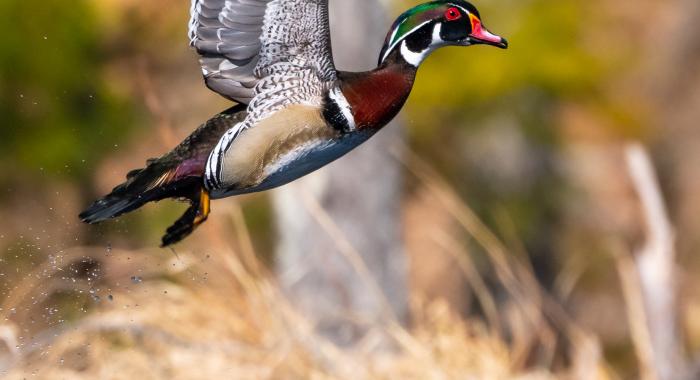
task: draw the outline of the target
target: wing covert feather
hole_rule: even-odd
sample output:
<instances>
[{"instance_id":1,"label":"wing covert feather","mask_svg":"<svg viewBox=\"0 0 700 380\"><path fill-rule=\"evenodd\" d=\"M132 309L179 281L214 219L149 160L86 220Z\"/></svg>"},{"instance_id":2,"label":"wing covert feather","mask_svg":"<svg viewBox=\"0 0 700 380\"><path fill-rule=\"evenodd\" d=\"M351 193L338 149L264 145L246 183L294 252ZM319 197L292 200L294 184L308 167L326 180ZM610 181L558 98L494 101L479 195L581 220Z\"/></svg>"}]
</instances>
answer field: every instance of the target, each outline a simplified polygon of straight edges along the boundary
<instances>
[{"instance_id":1,"label":"wing covert feather","mask_svg":"<svg viewBox=\"0 0 700 380\"><path fill-rule=\"evenodd\" d=\"M254 127L277 111L293 105L303 105L321 108L324 93L336 83L337 77L331 52L328 12L328 0L193 0L190 33L192 44L202 56L200 60L207 86L225 97L248 105L247 117L225 133L211 153L207 163L206 180L208 189L221 189L233 185L225 183L222 177L223 163L234 141L242 132Z\"/></svg>"},{"instance_id":2,"label":"wing covert feather","mask_svg":"<svg viewBox=\"0 0 700 380\"><path fill-rule=\"evenodd\" d=\"M335 80L335 70L331 52L328 19L328 0L192 0L189 33L191 44L201 56L200 62L207 87L225 97L241 103L250 104L253 99L265 91L255 87L268 76L278 76L283 73L307 79L309 74L301 72L310 70L315 77L311 81L322 82Z\"/></svg>"}]
</instances>

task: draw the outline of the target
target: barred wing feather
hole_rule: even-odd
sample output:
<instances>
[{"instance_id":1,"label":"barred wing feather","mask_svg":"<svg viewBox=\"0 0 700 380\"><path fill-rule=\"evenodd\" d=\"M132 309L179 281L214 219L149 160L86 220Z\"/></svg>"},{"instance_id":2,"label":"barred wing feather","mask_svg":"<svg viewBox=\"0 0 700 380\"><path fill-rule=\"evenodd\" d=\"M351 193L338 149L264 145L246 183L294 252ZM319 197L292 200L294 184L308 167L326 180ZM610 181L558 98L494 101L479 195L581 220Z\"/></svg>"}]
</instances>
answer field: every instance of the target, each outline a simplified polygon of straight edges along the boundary
<instances>
[{"instance_id":1,"label":"barred wing feather","mask_svg":"<svg viewBox=\"0 0 700 380\"><path fill-rule=\"evenodd\" d=\"M278 91L278 87L274 81L280 81L282 87L289 86L288 81L301 80L321 83L333 81L336 75L331 53L328 20L328 0L192 0L191 16L189 32L191 43L201 56L200 61L206 83L209 88L227 98L247 105L269 90ZM263 86L258 86L262 80L270 77ZM258 101L259 105L272 104Z\"/></svg>"}]
</instances>

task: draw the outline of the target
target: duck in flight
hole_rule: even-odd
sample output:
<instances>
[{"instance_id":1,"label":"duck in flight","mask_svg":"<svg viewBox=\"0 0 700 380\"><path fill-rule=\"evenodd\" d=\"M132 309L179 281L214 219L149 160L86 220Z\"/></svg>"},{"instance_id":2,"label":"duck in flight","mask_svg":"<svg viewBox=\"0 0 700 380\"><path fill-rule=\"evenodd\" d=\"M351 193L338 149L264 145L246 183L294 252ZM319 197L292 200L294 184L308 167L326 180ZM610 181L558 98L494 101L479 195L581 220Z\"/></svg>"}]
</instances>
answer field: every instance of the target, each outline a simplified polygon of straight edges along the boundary
<instances>
[{"instance_id":1,"label":"duck in flight","mask_svg":"<svg viewBox=\"0 0 700 380\"><path fill-rule=\"evenodd\" d=\"M391 27L379 56L378 68L360 73L337 71L332 58L327 0L192 0L189 34L192 46L198 51L206 86L238 104L208 120L174 149L160 158L149 160L145 168L131 171L124 182L81 214L80 218L87 223L99 223L137 209L149 202L170 198L190 201L190 207L168 230L162 241L163 247L182 241L207 219L210 211L210 200L271 189L288 183L320 168L341 157L374 135L398 114L411 92L419 66L430 53L443 46L490 45L505 49L508 45L506 40L489 32L482 23L478 10L471 4L463 0L434 1L417 6L402 14Z\"/></svg>"}]
</instances>

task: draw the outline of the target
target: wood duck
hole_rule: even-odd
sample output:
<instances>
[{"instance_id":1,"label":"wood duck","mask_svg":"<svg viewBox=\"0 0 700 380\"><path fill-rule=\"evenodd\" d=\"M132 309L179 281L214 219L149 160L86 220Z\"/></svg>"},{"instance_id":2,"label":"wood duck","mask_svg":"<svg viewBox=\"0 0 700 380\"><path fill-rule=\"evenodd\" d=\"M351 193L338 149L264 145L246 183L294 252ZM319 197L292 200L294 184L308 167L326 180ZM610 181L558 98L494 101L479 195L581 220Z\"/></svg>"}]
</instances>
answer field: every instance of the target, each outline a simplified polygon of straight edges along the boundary
<instances>
[{"instance_id":1,"label":"wood duck","mask_svg":"<svg viewBox=\"0 0 700 380\"><path fill-rule=\"evenodd\" d=\"M149 202L170 198L188 200L191 206L163 237L163 247L182 240L207 219L210 211L210 200L271 189L288 183L316 170L341 157L371 137L396 116L411 93L418 67L431 52L443 46L466 46L485 44L505 49L508 45L506 40L489 32L483 25L478 10L471 4L463 0L434 1L417 6L402 14L391 27L380 54L378 67L372 71L357 73L336 71L332 59L327 0L193 0L189 28L190 43L198 51L206 85L212 90L239 104L208 120L172 151L157 159L149 160L145 168L129 172L126 181L79 216L86 223L98 223L134 210Z\"/></svg>"}]
</instances>

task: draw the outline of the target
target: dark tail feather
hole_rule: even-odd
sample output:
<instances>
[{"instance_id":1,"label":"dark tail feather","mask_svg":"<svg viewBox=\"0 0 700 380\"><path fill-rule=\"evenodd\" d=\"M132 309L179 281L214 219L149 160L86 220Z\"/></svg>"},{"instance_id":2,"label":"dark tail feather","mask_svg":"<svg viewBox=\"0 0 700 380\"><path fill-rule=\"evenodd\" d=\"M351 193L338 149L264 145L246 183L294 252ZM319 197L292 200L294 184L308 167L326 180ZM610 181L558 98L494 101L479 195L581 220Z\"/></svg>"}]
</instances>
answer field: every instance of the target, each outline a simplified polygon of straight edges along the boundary
<instances>
[{"instance_id":1,"label":"dark tail feather","mask_svg":"<svg viewBox=\"0 0 700 380\"><path fill-rule=\"evenodd\" d=\"M163 241L164 247L173 244L185 238L199 225L206 220L209 212L209 195L203 187L203 179L206 163L210 153L224 133L245 118L247 106L241 104L233 107L209 120L195 131L173 150L160 158L149 160L145 168L134 170L129 173L125 182L113 189L111 193L97 201L79 216L84 222L92 224L99 223L135 210L149 202L162 200L167 198L188 199L192 205L187 211L169 230Z\"/></svg>"},{"instance_id":2,"label":"dark tail feather","mask_svg":"<svg viewBox=\"0 0 700 380\"><path fill-rule=\"evenodd\" d=\"M134 210L146 203L142 198L123 198L110 194L110 196L101 199L92 204L90 207L79 215L80 218L83 222L91 224L96 224L121 215Z\"/></svg>"},{"instance_id":3,"label":"dark tail feather","mask_svg":"<svg viewBox=\"0 0 700 380\"><path fill-rule=\"evenodd\" d=\"M171 180L172 174L176 168L169 167L156 161L150 161L148 166L144 169L134 170L127 175L127 181L113 189L111 193L98 200L80 215L80 219L87 223L94 224L105 221L135 210L147 203L153 201L157 201L168 198L192 198L199 195L201 187L201 178L193 177L187 177L176 180Z\"/></svg>"},{"instance_id":4,"label":"dark tail feather","mask_svg":"<svg viewBox=\"0 0 700 380\"><path fill-rule=\"evenodd\" d=\"M171 179L171 171L160 167L158 162L152 162L144 169L136 170L129 173L127 181L114 189L111 193L96 202L79 216L86 223L94 224L114 218L139 208L148 202L157 201L168 198L187 199L191 204L183 216L170 227L162 240L162 247L166 247L179 242L188 236L202 223L206 220L209 210L209 200L207 192L202 188L202 179L198 177L187 177L177 180Z\"/></svg>"},{"instance_id":5,"label":"dark tail feather","mask_svg":"<svg viewBox=\"0 0 700 380\"><path fill-rule=\"evenodd\" d=\"M148 202L171 198L188 200L191 205L180 219L168 229L162 240L162 247L166 247L179 242L188 236L202 223L207 219L209 212L209 197L207 191L203 188L201 177L187 177L180 179L172 179L172 170L166 170L156 161L152 161L145 169L135 170L128 174L126 183L117 187L109 194L96 202L79 216L84 222L92 224L99 223L119 216L139 208Z\"/></svg>"}]
</instances>

